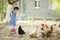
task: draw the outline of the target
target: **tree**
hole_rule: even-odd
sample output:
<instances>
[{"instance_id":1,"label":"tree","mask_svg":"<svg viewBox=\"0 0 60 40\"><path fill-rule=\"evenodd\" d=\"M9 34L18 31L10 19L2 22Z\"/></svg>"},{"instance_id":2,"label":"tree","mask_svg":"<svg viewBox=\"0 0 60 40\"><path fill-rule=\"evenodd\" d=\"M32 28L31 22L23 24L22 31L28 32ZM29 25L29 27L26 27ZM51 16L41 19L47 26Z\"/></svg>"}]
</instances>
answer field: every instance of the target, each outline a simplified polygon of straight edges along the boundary
<instances>
[{"instance_id":1,"label":"tree","mask_svg":"<svg viewBox=\"0 0 60 40\"><path fill-rule=\"evenodd\" d=\"M1 19L0 20L3 21L5 17L4 13L5 15L4 11L6 11L7 5L7 0L0 0L0 11L1 17L0 15Z\"/></svg>"},{"instance_id":2,"label":"tree","mask_svg":"<svg viewBox=\"0 0 60 40\"><path fill-rule=\"evenodd\" d=\"M8 3L12 5L18 1L20 0L8 0Z\"/></svg>"},{"instance_id":3,"label":"tree","mask_svg":"<svg viewBox=\"0 0 60 40\"><path fill-rule=\"evenodd\" d=\"M20 0L8 0L8 3L6 15L6 21L9 21L10 17L11 10L12 10L14 3L18 2Z\"/></svg>"}]
</instances>

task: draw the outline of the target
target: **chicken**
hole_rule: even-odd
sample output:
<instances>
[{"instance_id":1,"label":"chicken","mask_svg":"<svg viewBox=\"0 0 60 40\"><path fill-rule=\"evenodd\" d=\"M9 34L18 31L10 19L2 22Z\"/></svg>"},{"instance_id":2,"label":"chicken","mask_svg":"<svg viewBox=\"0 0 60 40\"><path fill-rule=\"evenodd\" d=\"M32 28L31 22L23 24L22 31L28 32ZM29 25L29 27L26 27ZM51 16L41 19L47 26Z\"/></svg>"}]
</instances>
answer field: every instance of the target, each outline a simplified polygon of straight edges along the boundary
<instances>
[{"instance_id":1,"label":"chicken","mask_svg":"<svg viewBox=\"0 0 60 40\"><path fill-rule=\"evenodd\" d=\"M20 27L22 26L19 26L18 30L18 34L21 35L25 34L24 30Z\"/></svg>"},{"instance_id":2,"label":"chicken","mask_svg":"<svg viewBox=\"0 0 60 40\"><path fill-rule=\"evenodd\" d=\"M51 27L47 29L47 37L51 36L49 35L52 34L53 30L53 24Z\"/></svg>"},{"instance_id":3,"label":"chicken","mask_svg":"<svg viewBox=\"0 0 60 40\"><path fill-rule=\"evenodd\" d=\"M34 30L30 33L29 34L30 37L33 38L35 37L36 39L38 36L38 31L37 26L35 30Z\"/></svg>"}]
</instances>

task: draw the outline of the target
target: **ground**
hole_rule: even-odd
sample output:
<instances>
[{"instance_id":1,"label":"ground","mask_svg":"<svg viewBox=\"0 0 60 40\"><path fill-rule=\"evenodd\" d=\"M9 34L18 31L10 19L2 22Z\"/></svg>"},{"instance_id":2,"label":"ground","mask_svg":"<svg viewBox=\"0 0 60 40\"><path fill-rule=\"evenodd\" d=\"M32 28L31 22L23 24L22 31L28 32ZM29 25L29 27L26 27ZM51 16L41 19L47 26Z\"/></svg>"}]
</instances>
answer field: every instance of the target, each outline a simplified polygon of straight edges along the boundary
<instances>
[{"instance_id":1,"label":"ground","mask_svg":"<svg viewBox=\"0 0 60 40\"><path fill-rule=\"evenodd\" d=\"M60 36L59 38L55 33L56 36L52 35L54 36L47 38L46 37L44 38L40 37L36 38L31 38L27 35L22 36L22 37L16 34L14 35L10 35L9 33L9 29L6 27L8 26L5 27L1 29L0 30L0 40L60 40Z\"/></svg>"},{"instance_id":2,"label":"ground","mask_svg":"<svg viewBox=\"0 0 60 40\"><path fill-rule=\"evenodd\" d=\"M26 32L26 35L22 36L18 35L19 34L11 35L9 33L9 27L11 26L7 25L3 27L4 28L0 28L0 40L60 40L60 36L58 34L54 33L50 36L52 37L47 37L41 38L43 37L34 38L30 38L28 35L28 33L32 31L33 28L36 28L30 25L29 26L25 25L22 25L23 30ZM16 28L18 28L17 25ZM1 27L1 24L0 26ZM39 27L38 26L38 28L39 28Z\"/></svg>"}]
</instances>

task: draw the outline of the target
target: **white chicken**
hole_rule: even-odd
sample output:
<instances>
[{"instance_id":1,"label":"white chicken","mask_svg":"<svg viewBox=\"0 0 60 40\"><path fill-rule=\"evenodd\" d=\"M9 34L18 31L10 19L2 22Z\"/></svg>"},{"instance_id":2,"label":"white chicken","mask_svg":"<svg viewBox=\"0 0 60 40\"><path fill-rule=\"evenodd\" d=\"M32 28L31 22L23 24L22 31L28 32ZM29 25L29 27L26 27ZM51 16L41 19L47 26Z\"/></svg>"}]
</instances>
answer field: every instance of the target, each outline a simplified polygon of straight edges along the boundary
<instances>
[{"instance_id":1,"label":"white chicken","mask_svg":"<svg viewBox=\"0 0 60 40\"><path fill-rule=\"evenodd\" d=\"M35 28L30 34L29 32L29 35L31 38L38 37L38 28L36 26L36 30Z\"/></svg>"}]
</instances>

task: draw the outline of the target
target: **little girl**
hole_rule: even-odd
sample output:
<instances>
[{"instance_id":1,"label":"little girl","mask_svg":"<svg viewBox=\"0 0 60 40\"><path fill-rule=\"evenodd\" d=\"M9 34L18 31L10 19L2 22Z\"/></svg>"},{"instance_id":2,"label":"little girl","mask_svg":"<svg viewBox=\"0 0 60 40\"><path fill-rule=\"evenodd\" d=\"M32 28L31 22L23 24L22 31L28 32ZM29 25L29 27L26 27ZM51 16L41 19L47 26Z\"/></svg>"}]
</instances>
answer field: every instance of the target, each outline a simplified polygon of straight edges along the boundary
<instances>
[{"instance_id":1,"label":"little girl","mask_svg":"<svg viewBox=\"0 0 60 40\"><path fill-rule=\"evenodd\" d=\"M16 27L16 13L18 12L19 8L18 7L14 7L14 10L12 12L11 17L9 21L9 25L13 28L10 29L10 34L15 34L16 32L15 25Z\"/></svg>"}]
</instances>

